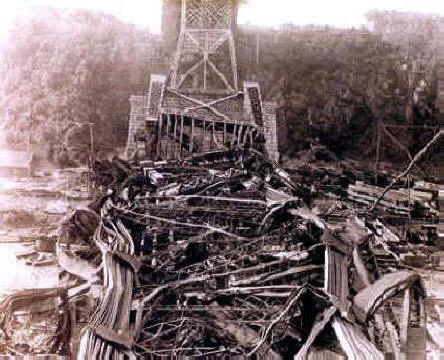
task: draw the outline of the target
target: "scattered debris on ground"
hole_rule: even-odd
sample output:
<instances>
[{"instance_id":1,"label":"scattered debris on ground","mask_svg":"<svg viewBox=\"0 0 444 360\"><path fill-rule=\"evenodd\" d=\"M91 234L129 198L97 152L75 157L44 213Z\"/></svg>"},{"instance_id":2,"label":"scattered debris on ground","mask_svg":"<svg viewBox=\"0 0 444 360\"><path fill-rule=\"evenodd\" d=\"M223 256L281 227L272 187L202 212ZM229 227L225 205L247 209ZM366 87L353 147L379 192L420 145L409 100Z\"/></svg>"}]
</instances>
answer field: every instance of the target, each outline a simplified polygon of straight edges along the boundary
<instances>
[{"instance_id":1,"label":"scattered debris on ground","mask_svg":"<svg viewBox=\"0 0 444 360\"><path fill-rule=\"evenodd\" d=\"M424 346L411 347L409 343L425 341L426 331L424 310L425 289L420 273L436 268L439 264L436 254L442 244L439 229L439 185L420 181L412 177L400 178L394 186L391 177L381 174L375 187L373 174L351 168L342 163L301 162L288 173L255 150L232 149L205 153L180 161L95 161L91 177L97 191L90 205L72 212L63 200L50 200L42 213L54 217L63 227L32 238L33 245L16 257L32 266L58 266L66 291L63 304L68 301L72 322L70 326L71 350L66 350L65 344L55 353L70 352L83 359L116 358L125 354L152 358L221 355L303 359L306 355L329 351L351 357L363 351L366 359L382 359L387 355L426 350ZM6 353L38 353L36 348L24 348L17 342L22 336L12 335L11 319L0 323L7 344ZM47 333L48 344L61 344L66 332ZM20 317L21 309L8 312L9 319ZM39 326L39 316L27 320ZM32 217L18 216L24 221L31 221ZM20 306L31 306L32 300Z\"/></svg>"},{"instance_id":2,"label":"scattered debris on ground","mask_svg":"<svg viewBox=\"0 0 444 360\"><path fill-rule=\"evenodd\" d=\"M358 181L347 170L306 168L293 171L290 175L253 150L228 150L197 155L185 161L125 163L121 160L94 164L94 180L101 193L88 209L76 212L67 222L57 246L60 264L77 282L70 291L78 297L90 297L90 289L100 284L102 290L79 344L79 358L90 359L134 354L153 358L167 356L245 355L272 358L302 358L310 352L327 350L350 356L361 347L368 358L381 359L390 354L408 351L409 336L405 337L406 329L419 324L424 314L404 320L405 309L394 304L405 304L407 291L410 313L424 306L425 291L420 276L410 271L414 268L433 268L433 253L438 247L437 193L433 184L415 183L409 195L403 184L387 193L374 212L368 210L384 189ZM302 177L311 181L293 181Z\"/></svg>"},{"instance_id":3,"label":"scattered debris on ground","mask_svg":"<svg viewBox=\"0 0 444 360\"><path fill-rule=\"evenodd\" d=\"M45 355L70 356L70 338L71 320L66 289L42 289L26 290L3 296L0 311L0 353L20 357L30 354L35 355Z\"/></svg>"}]
</instances>

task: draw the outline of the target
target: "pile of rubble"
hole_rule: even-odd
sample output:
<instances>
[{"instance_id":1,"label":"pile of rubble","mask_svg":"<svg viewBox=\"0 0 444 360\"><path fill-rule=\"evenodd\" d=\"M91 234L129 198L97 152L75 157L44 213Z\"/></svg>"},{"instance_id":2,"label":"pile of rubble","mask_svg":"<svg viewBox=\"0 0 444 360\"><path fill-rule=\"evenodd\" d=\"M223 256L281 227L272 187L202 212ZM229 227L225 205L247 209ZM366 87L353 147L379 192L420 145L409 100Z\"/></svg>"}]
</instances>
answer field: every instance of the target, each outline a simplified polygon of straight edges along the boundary
<instances>
[{"instance_id":1,"label":"pile of rubble","mask_svg":"<svg viewBox=\"0 0 444 360\"><path fill-rule=\"evenodd\" d=\"M78 355L78 359L119 358L123 355L150 358L226 356L247 356L259 358L303 358L308 355L323 357L327 351L362 360L425 350L425 291L420 274L440 266L436 253L442 241L439 229L439 185L399 177L395 186L390 175L379 174L378 187L373 182L374 174L341 165L301 163L288 173L255 150L231 149L200 154L181 161L98 161L93 164L92 179L98 190L94 201L65 218L60 235L36 239L30 251L16 255L34 267L59 266L62 288L16 292L2 299L0 310L1 354L37 354Z\"/></svg>"},{"instance_id":2,"label":"pile of rubble","mask_svg":"<svg viewBox=\"0 0 444 360\"><path fill-rule=\"evenodd\" d=\"M410 292L409 303L422 304L424 291L419 275L408 271L417 260L416 253L423 255L421 267L431 263L422 240L418 246L401 238L383 216L366 212L353 197L347 198L347 191L355 185L342 181L340 195L330 195L316 187L317 183L293 183L289 175L255 151L238 149L197 155L185 161L127 163L119 159L94 164L94 181L102 192L88 210L78 211L68 222L57 246L60 266L82 282L70 290L73 296L91 296L91 287L102 289L80 342L78 355L83 359L112 358L135 355L151 358L220 355L278 358L304 358L308 353L326 349L358 358L379 359L407 348L406 330L413 318L403 319L403 310L389 301L399 301L400 292ZM433 232L424 235L433 248ZM346 175L345 170L339 177L339 185Z\"/></svg>"}]
</instances>

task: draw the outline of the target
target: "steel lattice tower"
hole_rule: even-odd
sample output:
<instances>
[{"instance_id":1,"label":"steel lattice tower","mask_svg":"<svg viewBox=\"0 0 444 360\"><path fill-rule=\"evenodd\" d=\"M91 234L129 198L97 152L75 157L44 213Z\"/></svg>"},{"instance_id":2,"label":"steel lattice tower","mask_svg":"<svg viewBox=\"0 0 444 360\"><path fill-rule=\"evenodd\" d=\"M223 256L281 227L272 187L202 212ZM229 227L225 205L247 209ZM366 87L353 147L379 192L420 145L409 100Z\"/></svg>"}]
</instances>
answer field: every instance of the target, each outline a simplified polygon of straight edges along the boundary
<instances>
[{"instance_id":1,"label":"steel lattice tower","mask_svg":"<svg viewBox=\"0 0 444 360\"><path fill-rule=\"evenodd\" d=\"M244 81L240 87L239 82L234 37L237 19L238 0L164 0L163 32L165 48L172 49L172 42L178 42L172 59L171 72L167 75L152 74L148 93L142 96L131 96L131 110L127 148L127 158L137 154L142 157L149 156L159 159L178 159L207 151L229 149L234 147L255 146L260 149L264 148L270 158L278 160L276 128L276 105L271 102L263 102L258 83Z\"/></svg>"},{"instance_id":2,"label":"steel lattice tower","mask_svg":"<svg viewBox=\"0 0 444 360\"><path fill-rule=\"evenodd\" d=\"M238 89L238 76L233 31L233 22L236 4L231 0L183 0L182 5L180 33L174 61L170 85L174 89L196 92L220 92L235 93Z\"/></svg>"}]
</instances>

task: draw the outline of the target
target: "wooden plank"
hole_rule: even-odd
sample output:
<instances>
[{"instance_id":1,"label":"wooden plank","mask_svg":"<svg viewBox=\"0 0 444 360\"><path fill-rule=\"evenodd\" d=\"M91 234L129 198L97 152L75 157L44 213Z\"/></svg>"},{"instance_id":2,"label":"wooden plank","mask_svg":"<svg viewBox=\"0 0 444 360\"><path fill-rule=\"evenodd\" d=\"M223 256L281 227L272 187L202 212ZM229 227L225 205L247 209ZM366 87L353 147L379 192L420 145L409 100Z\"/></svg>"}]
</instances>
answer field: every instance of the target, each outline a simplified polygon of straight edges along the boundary
<instances>
[{"instance_id":1,"label":"wooden plank","mask_svg":"<svg viewBox=\"0 0 444 360\"><path fill-rule=\"evenodd\" d=\"M206 128L206 124L207 124L205 120L203 120L203 137L202 141L203 151L206 152L204 151L208 150L206 146L207 140Z\"/></svg>"},{"instance_id":2,"label":"wooden plank","mask_svg":"<svg viewBox=\"0 0 444 360\"><path fill-rule=\"evenodd\" d=\"M174 140L172 143L172 156L175 160L177 157L177 125L178 119L177 115L175 115L174 124Z\"/></svg>"},{"instance_id":3,"label":"wooden plank","mask_svg":"<svg viewBox=\"0 0 444 360\"><path fill-rule=\"evenodd\" d=\"M162 133L163 121L163 117L161 113L159 116L159 117L157 143L156 151L156 155L159 156L161 155L161 147Z\"/></svg>"},{"instance_id":4,"label":"wooden plank","mask_svg":"<svg viewBox=\"0 0 444 360\"><path fill-rule=\"evenodd\" d=\"M410 288L407 288L404 293L403 309L401 321L400 326L400 342L401 352L405 354L407 347L408 330L409 324L410 312L411 292Z\"/></svg>"},{"instance_id":5,"label":"wooden plank","mask_svg":"<svg viewBox=\"0 0 444 360\"><path fill-rule=\"evenodd\" d=\"M240 127L238 131L237 141L237 145L239 146L241 142L241 136L243 129L243 125L240 125Z\"/></svg>"},{"instance_id":6,"label":"wooden plank","mask_svg":"<svg viewBox=\"0 0 444 360\"><path fill-rule=\"evenodd\" d=\"M248 126L246 126L245 129L244 133L242 137L242 141L241 142L243 147L245 145L246 139L248 136L248 132L250 131L250 127Z\"/></svg>"},{"instance_id":7,"label":"wooden plank","mask_svg":"<svg viewBox=\"0 0 444 360\"><path fill-rule=\"evenodd\" d=\"M183 114L179 117L181 118L180 129L180 134L179 147L178 156L180 160L182 156L183 134L184 120Z\"/></svg>"},{"instance_id":8,"label":"wooden plank","mask_svg":"<svg viewBox=\"0 0 444 360\"><path fill-rule=\"evenodd\" d=\"M236 140L236 136L238 125L236 124L235 123L233 133L230 144L230 147L234 146Z\"/></svg>"},{"instance_id":9,"label":"wooden plank","mask_svg":"<svg viewBox=\"0 0 444 360\"><path fill-rule=\"evenodd\" d=\"M349 289L348 284L348 267L346 262L346 258L344 256L344 260L341 263L341 267L342 281L341 285L342 287L340 303L341 304L341 308L340 310L344 312L347 312L348 308L348 293Z\"/></svg>"},{"instance_id":10,"label":"wooden plank","mask_svg":"<svg viewBox=\"0 0 444 360\"><path fill-rule=\"evenodd\" d=\"M325 247L324 256L324 290L325 292L329 292L329 284L331 276L330 267L330 255L329 257L330 251L330 247L326 246L328 247Z\"/></svg>"},{"instance_id":11,"label":"wooden plank","mask_svg":"<svg viewBox=\"0 0 444 360\"><path fill-rule=\"evenodd\" d=\"M424 300L425 299L421 296L419 296L419 300L420 322L420 327L423 327L427 326L426 310L426 306Z\"/></svg>"},{"instance_id":12,"label":"wooden plank","mask_svg":"<svg viewBox=\"0 0 444 360\"><path fill-rule=\"evenodd\" d=\"M396 330L393 324L389 321L387 321L386 324L387 330L389 335L389 339L392 350L393 348L395 360L400 360L400 354L398 350Z\"/></svg>"},{"instance_id":13,"label":"wooden plank","mask_svg":"<svg viewBox=\"0 0 444 360\"><path fill-rule=\"evenodd\" d=\"M167 136L166 153L166 157L167 159L171 159L173 144L169 136L172 132L172 126L173 124L171 122L171 114L168 114L167 121Z\"/></svg>"},{"instance_id":14,"label":"wooden plank","mask_svg":"<svg viewBox=\"0 0 444 360\"><path fill-rule=\"evenodd\" d=\"M211 130L210 149L214 149L215 147L215 143L214 138L215 140L215 124L213 121L211 124L212 127Z\"/></svg>"},{"instance_id":15,"label":"wooden plank","mask_svg":"<svg viewBox=\"0 0 444 360\"><path fill-rule=\"evenodd\" d=\"M192 118L191 122L191 133L189 147L189 153L191 154L193 151L194 133L195 131L195 120L196 119Z\"/></svg>"},{"instance_id":16,"label":"wooden plank","mask_svg":"<svg viewBox=\"0 0 444 360\"><path fill-rule=\"evenodd\" d=\"M223 133L223 145L226 146L227 136L227 124L228 123L224 122Z\"/></svg>"},{"instance_id":17,"label":"wooden plank","mask_svg":"<svg viewBox=\"0 0 444 360\"><path fill-rule=\"evenodd\" d=\"M341 275L340 270L341 272L340 261L340 256L337 252L333 250L332 253L332 261L334 265L334 280L332 284L332 294L338 298L339 298L340 290L338 290L340 287L341 279Z\"/></svg>"}]
</instances>

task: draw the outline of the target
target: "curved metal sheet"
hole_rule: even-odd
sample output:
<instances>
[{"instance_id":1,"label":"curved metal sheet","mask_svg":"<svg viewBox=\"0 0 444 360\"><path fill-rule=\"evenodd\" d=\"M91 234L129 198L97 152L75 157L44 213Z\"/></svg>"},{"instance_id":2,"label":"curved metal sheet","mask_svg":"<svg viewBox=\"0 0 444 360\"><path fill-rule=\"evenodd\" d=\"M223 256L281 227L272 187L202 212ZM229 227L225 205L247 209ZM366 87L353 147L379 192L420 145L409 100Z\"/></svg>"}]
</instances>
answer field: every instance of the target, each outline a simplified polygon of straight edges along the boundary
<instances>
[{"instance_id":1,"label":"curved metal sheet","mask_svg":"<svg viewBox=\"0 0 444 360\"><path fill-rule=\"evenodd\" d=\"M360 322L365 323L370 315L372 314L382 301L393 296L400 291L407 289L420 280L420 274L402 271L387 274L377 281L359 292L353 299L353 309L357 318Z\"/></svg>"},{"instance_id":2,"label":"curved metal sheet","mask_svg":"<svg viewBox=\"0 0 444 360\"><path fill-rule=\"evenodd\" d=\"M332 326L340 343L342 348L346 354L348 359L357 360L384 360L384 356L365 336L356 326L336 316L333 320Z\"/></svg>"}]
</instances>

